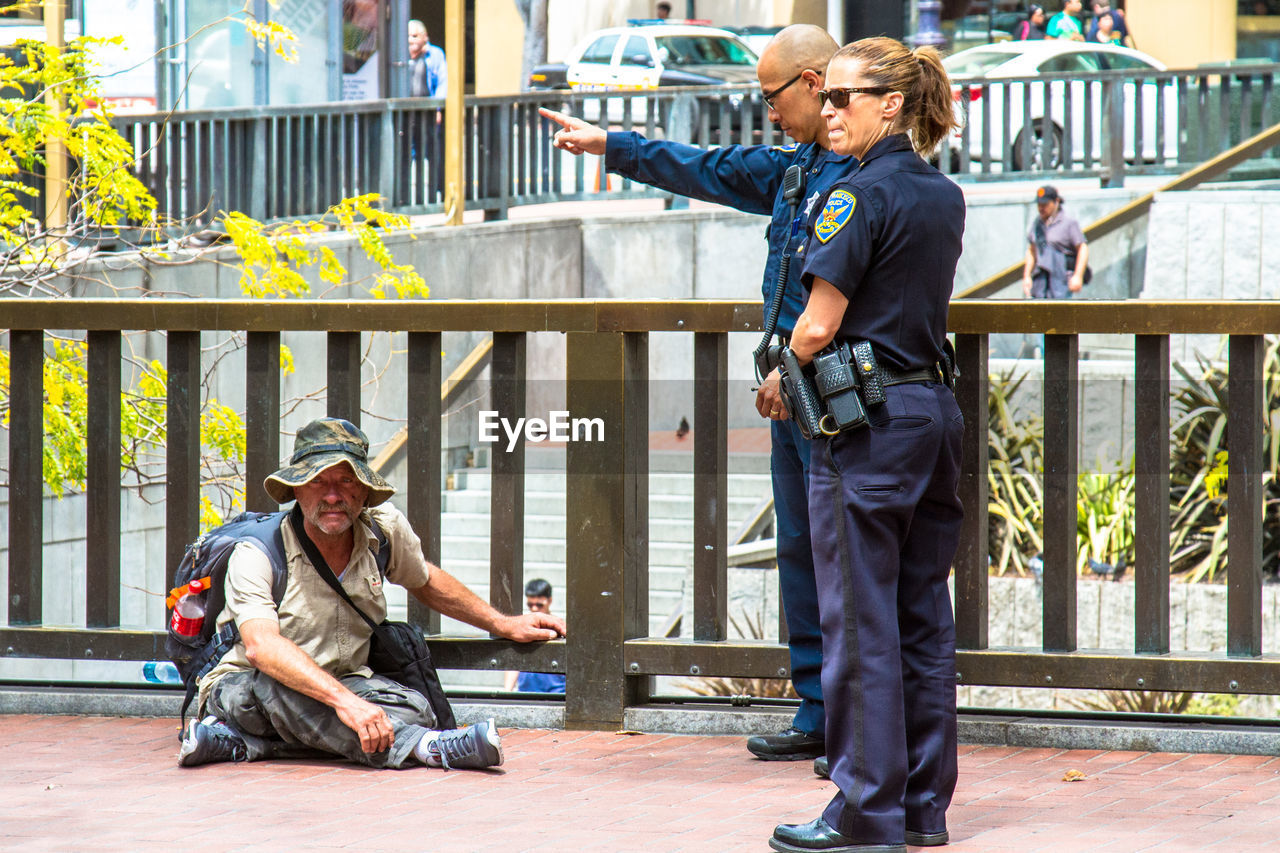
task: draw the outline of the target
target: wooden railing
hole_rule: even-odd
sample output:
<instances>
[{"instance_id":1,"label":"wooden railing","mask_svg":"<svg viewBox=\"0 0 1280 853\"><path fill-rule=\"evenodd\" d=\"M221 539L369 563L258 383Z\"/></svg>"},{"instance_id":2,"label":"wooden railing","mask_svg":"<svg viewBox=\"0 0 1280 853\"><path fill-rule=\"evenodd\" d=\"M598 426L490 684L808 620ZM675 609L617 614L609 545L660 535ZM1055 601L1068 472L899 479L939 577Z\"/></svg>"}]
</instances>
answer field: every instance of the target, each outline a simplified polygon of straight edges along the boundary
<instances>
[{"instance_id":1,"label":"wooden railing","mask_svg":"<svg viewBox=\"0 0 1280 853\"><path fill-rule=\"evenodd\" d=\"M576 416L604 419L604 440L567 444L567 639L528 647L494 639L438 637L431 615L413 608L441 668L566 672L565 722L569 727L617 727L626 707L646 703L651 675L787 677L790 670L785 645L729 639L727 612L727 353L730 333L759 332L760 303L720 301L592 301L257 302L150 300L3 300L0 309L10 363L8 624L0 628L0 655L55 659L144 660L164 657L162 632L120 628L120 344L124 329L163 332L167 335L166 561L170 578L183 548L198 531L200 354L201 332L245 332L248 453L245 482L259 484L280 460L280 334L297 329L327 334L328 412L359 419L360 331L407 332L407 513L432 561L440 558L441 333L482 330L493 332L494 407L509 419L524 416L526 335L551 330L566 334L566 408ZM967 515L954 570L961 684L1280 694L1280 657L1262 648L1263 335L1280 333L1280 302L956 301L949 314L962 373L956 392L967 423L960 493ZM1229 335L1230 433L1227 652L1172 652L1169 625L1169 336L1204 333ZM1134 336L1136 383L1136 613L1131 647L1105 650L1077 648L1076 629L1077 339L1093 333ZM987 446L988 337L995 333L1045 334L1043 646L993 649L988 643ZM648 344L651 331L692 334L698 405L694 422L695 546L692 635L682 640L648 636ZM41 594L49 575L65 569L44 563L42 369L49 329L83 333L88 339L89 428L84 626L43 627ZM512 613L521 603L524 453L520 445L512 453L493 453L490 599ZM266 496L248 488L249 508L265 508Z\"/></svg>"}]
</instances>

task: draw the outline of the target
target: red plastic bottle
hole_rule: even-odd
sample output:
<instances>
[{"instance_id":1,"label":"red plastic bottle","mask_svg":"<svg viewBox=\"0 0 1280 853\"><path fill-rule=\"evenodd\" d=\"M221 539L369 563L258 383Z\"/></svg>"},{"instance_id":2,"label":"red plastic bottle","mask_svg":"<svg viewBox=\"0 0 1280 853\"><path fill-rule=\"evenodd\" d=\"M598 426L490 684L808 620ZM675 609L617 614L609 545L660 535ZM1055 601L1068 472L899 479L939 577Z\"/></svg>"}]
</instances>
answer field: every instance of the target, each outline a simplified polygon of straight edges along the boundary
<instances>
[{"instance_id":1,"label":"red plastic bottle","mask_svg":"<svg viewBox=\"0 0 1280 853\"><path fill-rule=\"evenodd\" d=\"M187 590L177 601L174 607L171 625L171 629L174 633L184 637L196 637L200 634L205 615L205 603L198 597L204 588L200 581L192 581L188 586Z\"/></svg>"}]
</instances>

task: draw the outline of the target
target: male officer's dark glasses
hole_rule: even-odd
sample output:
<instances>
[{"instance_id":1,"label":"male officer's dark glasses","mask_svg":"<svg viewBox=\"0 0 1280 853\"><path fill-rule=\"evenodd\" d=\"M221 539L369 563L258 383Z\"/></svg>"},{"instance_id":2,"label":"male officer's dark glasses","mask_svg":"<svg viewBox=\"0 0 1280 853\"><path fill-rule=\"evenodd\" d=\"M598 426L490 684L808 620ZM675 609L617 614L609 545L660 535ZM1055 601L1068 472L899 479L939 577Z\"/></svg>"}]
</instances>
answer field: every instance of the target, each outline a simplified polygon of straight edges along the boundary
<instances>
[{"instance_id":1,"label":"male officer's dark glasses","mask_svg":"<svg viewBox=\"0 0 1280 853\"><path fill-rule=\"evenodd\" d=\"M789 87L802 78L804 71L804 70L768 94L763 94L762 98L770 108L774 108L774 99Z\"/></svg>"},{"instance_id":2,"label":"male officer's dark glasses","mask_svg":"<svg viewBox=\"0 0 1280 853\"><path fill-rule=\"evenodd\" d=\"M894 90L890 87L874 87L835 87L818 91L820 105L825 106L828 99L836 109L847 107L852 95L863 94L884 95Z\"/></svg>"}]
</instances>

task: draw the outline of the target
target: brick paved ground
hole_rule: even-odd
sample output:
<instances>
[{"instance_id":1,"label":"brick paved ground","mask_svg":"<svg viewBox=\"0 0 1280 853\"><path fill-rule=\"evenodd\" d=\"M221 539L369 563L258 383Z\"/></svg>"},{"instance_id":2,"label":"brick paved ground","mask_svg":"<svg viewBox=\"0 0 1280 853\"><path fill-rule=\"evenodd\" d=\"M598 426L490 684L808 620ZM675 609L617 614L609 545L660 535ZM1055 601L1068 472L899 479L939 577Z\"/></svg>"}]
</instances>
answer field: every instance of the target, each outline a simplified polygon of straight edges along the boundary
<instances>
[{"instance_id":1,"label":"brick paved ground","mask_svg":"<svg viewBox=\"0 0 1280 853\"><path fill-rule=\"evenodd\" d=\"M372 771L342 763L310 761L176 768L176 726L172 720L0 715L0 849L31 851L267 851L353 849L364 851L764 851L775 822L810 820L828 800L831 788L801 763L765 763L749 758L739 738L513 730L503 733L507 764L502 772ZM953 853L995 853L999 851L1249 851L1274 849L1280 830L1280 758L1043 750L968 746L962 748L960 787L950 817ZM1080 782L1063 781L1072 769L1085 775Z\"/></svg>"}]
</instances>

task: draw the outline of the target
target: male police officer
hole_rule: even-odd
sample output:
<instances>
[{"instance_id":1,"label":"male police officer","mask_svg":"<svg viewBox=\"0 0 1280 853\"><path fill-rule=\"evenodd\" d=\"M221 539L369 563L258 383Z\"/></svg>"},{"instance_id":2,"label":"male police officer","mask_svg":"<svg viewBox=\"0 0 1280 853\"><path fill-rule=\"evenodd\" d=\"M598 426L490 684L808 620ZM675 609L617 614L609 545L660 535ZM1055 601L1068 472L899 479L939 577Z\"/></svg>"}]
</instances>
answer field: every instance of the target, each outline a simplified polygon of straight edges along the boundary
<instances>
[{"instance_id":1,"label":"male police officer","mask_svg":"<svg viewBox=\"0 0 1280 853\"><path fill-rule=\"evenodd\" d=\"M570 153L604 155L607 170L666 190L760 214L771 213L768 260L764 272L763 293L766 306L771 302L781 260L800 244L803 228L793 237L792 217L782 195L783 174L792 163L802 165L806 179L804 217L818 197L856 166L856 159L831 153L817 92L822 89L826 65L839 46L824 29L808 25L794 25L781 30L763 50L756 72L772 122L799 144L788 146L731 146L708 150L673 142L648 140L638 134L610 132L544 108L540 113L563 126L555 136L555 146ZM765 760L802 760L823 755L825 723L820 681L822 646L808 517L809 445L783 409L775 370L759 388L756 405L762 417L772 418L772 475L777 524L777 552L782 598L788 626L793 683L802 701L791 727L781 733L749 738L748 750ZM804 290L799 281L800 263L793 263L776 329L783 337L789 336L803 307Z\"/></svg>"}]
</instances>

